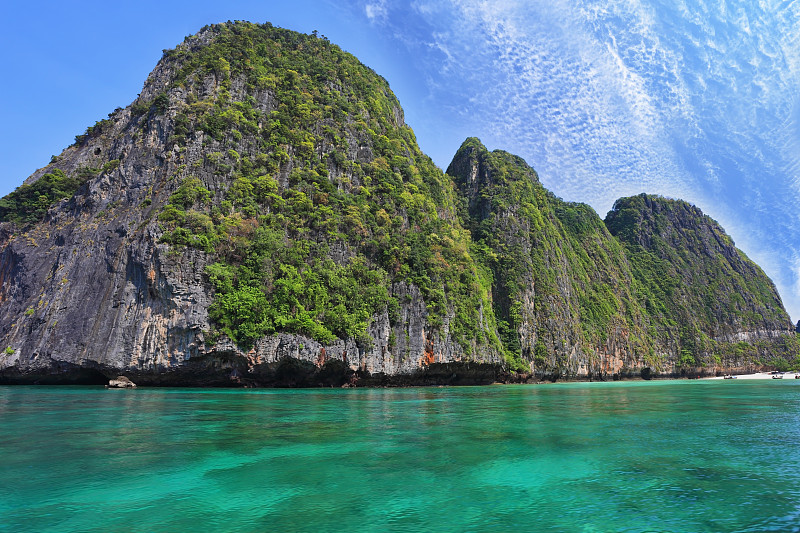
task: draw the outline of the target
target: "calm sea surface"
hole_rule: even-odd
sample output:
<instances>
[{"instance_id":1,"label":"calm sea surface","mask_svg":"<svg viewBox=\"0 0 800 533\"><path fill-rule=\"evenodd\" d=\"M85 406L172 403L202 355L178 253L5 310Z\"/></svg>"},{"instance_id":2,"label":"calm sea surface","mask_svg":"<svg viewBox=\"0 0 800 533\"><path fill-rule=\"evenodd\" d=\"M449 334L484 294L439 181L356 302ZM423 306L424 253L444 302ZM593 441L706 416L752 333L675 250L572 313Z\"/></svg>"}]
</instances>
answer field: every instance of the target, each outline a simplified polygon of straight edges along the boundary
<instances>
[{"instance_id":1,"label":"calm sea surface","mask_svg":"<svg viewBox=\"0 0 800 533\"><path fill-rule=\"evenodd\" d=\"M560 384L492 387L329 390L232 390L166 389L115 390L63 387L0 387L0 531L172 531L687 531L800 531L800 380L750 381L743 380Z\"/></svg>"}]
</instances>

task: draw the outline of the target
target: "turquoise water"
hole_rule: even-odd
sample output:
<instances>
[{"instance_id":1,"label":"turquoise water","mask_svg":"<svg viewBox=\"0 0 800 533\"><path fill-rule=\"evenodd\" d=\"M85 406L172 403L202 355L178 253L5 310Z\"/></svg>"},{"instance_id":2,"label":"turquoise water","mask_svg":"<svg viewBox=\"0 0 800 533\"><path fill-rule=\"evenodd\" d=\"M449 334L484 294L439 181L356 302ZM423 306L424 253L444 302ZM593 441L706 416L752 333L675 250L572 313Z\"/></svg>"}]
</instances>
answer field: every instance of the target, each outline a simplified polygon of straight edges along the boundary
<instances>
[{"instance_id":1,"label":"turquoise water","mask_svg":"<svg viewBox=\"0 0 800 533\"><path fill-rule=\"evenodd\" d=\"M563 531L800 531L800 381L687 381L450 388L323 390L225 390L169 389L112 390L64 387L0 387L0 531Z\"/></svg>"}]
</instances>

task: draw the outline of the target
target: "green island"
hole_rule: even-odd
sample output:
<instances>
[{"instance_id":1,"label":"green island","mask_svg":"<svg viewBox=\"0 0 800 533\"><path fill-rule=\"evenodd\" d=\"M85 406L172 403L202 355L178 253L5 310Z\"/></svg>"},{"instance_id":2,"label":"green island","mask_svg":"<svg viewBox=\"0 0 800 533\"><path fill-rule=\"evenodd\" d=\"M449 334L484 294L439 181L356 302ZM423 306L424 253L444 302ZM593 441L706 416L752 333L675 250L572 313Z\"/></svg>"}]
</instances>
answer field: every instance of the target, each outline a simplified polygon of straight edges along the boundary
<instances>
[{"instance_id":1,"label":"green island","mask_svg":"<svg viewBox=\"0 0 800 533\"><path fill-rule=\"evenodd\" d=\"M264 24L232 22L208 26L164 54L136 101L92 125L58 156L0 202L2 233L0 332L7 349L0 359L0 382L98 382L121 373L145 384L276 385L447 383L705 375L763 369L800 370L800 343L773 283L733 242L719 224L685 201L644 194L618 200L604 220L589 205L564 201L543 186L534 170L521 158L500 150L490 151L476 138L465 139L445 173L422 152L397 100L383 78L319 34L306 35Z\"/></svg>"}]
</instances>

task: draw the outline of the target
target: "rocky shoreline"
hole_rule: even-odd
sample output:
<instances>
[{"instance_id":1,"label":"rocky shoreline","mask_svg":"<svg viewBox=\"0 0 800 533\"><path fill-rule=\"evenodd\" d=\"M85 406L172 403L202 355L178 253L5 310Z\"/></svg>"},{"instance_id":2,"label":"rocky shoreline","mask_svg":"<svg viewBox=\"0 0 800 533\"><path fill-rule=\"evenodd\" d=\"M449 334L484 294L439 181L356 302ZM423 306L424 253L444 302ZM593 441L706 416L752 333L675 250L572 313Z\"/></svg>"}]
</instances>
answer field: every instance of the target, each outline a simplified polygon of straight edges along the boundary
<instances>
[{"instance_id":1,"label":"rocky shoreline","mask_svg":"<svg viewBox=\"0 0 800 533\"><path fill-rule=\"evenodd\" d=\"M402 387L415 386L479 386L497 384L530 384L562 381L581 382L668 379L721 379L723 375L740 375L744 377L756 375L769 375L766 368L723 369L719 368L692 368L679 373L653 372L648 368L610 374L564 375L513 372L498 364L471 362L434 363L420 368L415 372L400 374L371 373L365 370L355 370L338 360L330 360L320 366L293 358L287 358L275 363L249 367L236 359L196 361L178 368L147 371L131 370L123 371L98 365L82 366L61 362L47 367L22 371L17 368L10 368L0 371L0 385L105 385L111 388L144 387L211 387L256 388Z\"/></svg>"}]
</instances>

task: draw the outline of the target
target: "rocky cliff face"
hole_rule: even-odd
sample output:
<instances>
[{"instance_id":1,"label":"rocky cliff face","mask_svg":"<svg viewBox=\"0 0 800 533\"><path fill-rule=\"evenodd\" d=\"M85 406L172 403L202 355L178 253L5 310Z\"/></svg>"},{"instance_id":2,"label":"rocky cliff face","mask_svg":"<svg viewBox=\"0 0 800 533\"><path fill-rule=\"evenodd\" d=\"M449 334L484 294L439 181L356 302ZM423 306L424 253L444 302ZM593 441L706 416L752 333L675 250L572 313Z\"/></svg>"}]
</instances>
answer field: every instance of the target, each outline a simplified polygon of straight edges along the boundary
<instances>
[{"instance_id":1,"label":"rocky cliff face","mask_svg":"<svg viewBox=\"0 0 800 533\"><path fill-rule=\"evenodd\" d=\"M748 360L768 357L769 352L784 353L790 358L796 357L795 338L789 335L791 324L774 285L760 268L735 247L733 241L715 221L687 202L643 194L618 200L605 219L607 227L624 245L636 283L636 297L643 304L651 325L666 342L678 349L672 355L688 365L746 366Z\"/></svg>"},{"instance_id":2,"label":"rocky cliff face","mask_svg":"<svg viewBox=\"0 0 800 533\"><path fill-rule=\"evenodd\" d=\"M534 171L521 159L501 151L489 153L477 139L466 140L448 169L465 201L463 224L471 230L474 240L491 250L487 263L493 271L493 303L505 348L531 362L535 372L551 375L597 376L651 372L671 374L747 367L756 361L779 357L795 359L798 345L775 287L761 269L738 250L717 223L686 202L645 195L620 199L603 222L587 205L565 202L543 189Z\"/></svg>"},{"instance_id":3,"label":"rocky cliff face","mask_svg":"<svg viewBox=\"0 0 800 533\"><path fill-rule=\"evenodd\" d=\"M608 228L587 205L563 203L542 187L533 171L520 159L502 152L490 153L474 138L465 142L445 176L420 150L386 81L326 40L264 25L229 23L206 28L163 56L135 102L89 128L77 141L0 203L0 335L7 348L0 355L0 380L7 382L100 382L124 373L140 384L279 385L487 382L510 370L553 376L608 376L649 367L668 374L678 369L682 350L695 349L697 367L735 341L751 346L784 334L788 320L769 280L716 232L648 215L653 209L618 204ZM669 287L649 277L643 257L673 261L659 245L681 247L665 235L689 229L700 239L675 276L731 293L729 300L708 312L681 337L677 323L710 302L691 299L684 307L651 311L646 296ZM693 269L696 261L713 252L727 258L732 270ZM747 351L740 344L736 357L747 363L768 350ZM684 341L699 332L711 339L708 345Z\"/></svg>"},{"instance_id":4,"label":"rocky cliff face","mask_svg":"<svg viewBox=\"0 0 800 533\"><path fill-rule=\"evenodd\" d=\"M599 376L633 372L645 365L649 344L644 331L644 320L640 306L630 292L631 276L622 247L588 205L563 202L542 187L534 171L520 158L501 151L490 152L476 139L468 139L459 150L448 170L467 202L464 224L469 227L475 239L490 250L487 259L493 271L493 303L505 346L509 353L519 353L534 372L555 375Z\"/></svg>"}]
</instances>

